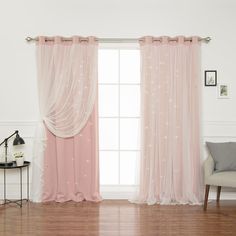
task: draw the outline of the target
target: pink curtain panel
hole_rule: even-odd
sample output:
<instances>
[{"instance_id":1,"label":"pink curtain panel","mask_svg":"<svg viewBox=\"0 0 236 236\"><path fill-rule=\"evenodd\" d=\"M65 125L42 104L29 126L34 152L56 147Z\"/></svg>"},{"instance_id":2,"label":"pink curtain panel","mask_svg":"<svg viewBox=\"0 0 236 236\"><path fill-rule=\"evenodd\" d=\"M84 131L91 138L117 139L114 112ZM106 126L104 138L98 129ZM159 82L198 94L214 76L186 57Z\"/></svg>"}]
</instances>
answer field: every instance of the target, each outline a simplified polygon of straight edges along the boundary
<instances>
[{"instance_id":1,"label":"pink curtain panel","mask_svg":"<svg viewBox=\"0 0 236 236\"><path fill-rule=\"evenodd\" d=\"M99 192L99 181L98 135L97 106L96 106L86 125L78 135L70 138L61 138L54 135L47 128L47 146L45 151L44 168L44 175L43 200L44 202L49 201L63 202L71 200L78 202L85 200L92 201L97 201L101 200Z\"/></svg>"},{"instance_id":2,"label":"pink curtain panel","mask_svg":"<svg viewBox=\"0 0 236 236\"><path fill-rule=\"evenodd\" d=\"M63 202L71 200L78 202L83 200L98 201L101 199L99 193L98 142L97 101L97 65L98 45L97 40L93 37L83 38L78 36L74 36L71 41L65 41L60 37L54 37L51 41L43 37L39 37L39 41L37 44L37 52L38 84L40 114L46 128L46 147L43 162L41 162L40 158L36 158L42 167L42 180L41 182L42 186L41 197L43 201L52 201Z\"/></svg>"},{"instance_id":3,"label":"pink curtain panel","mask_svg":"<svg viewBox=\"0 0 236 236\"><path fill-rule=\"evenodd\" d=\"M141 56L141 152L140 175L140 186L137 202L152 204L156 203L165 204L200 204L202 201L202 180L200 154L200 103L199 98L201 97L200 90L201 85L200 80L200 43L197 37L192 37L190 41L185 41L185 37L179 36L176 41L170 41L168 37L155 38L153 37L145 37L140 40Z\"/></svg>"}]
</instances>

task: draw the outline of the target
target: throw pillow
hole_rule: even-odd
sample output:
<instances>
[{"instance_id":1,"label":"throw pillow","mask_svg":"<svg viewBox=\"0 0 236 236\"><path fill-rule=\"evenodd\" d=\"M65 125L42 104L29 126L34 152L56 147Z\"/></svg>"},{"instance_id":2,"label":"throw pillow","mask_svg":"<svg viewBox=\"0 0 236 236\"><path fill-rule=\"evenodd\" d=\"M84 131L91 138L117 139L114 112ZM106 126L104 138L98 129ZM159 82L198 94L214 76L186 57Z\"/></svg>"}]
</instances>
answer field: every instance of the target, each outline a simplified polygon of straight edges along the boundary
<instances>
[{"instance_id":1,"label":"throw pillow","mask_svg":"<svg viewBox=\"0 0 236 236\"><path fill-rule=\"evenodd\" d=\"M216 172L225 171L236 171L236 142L215 143L210 142L206 142L207 146L212 157L215 163L215 170Z\"/></svg>"}]
</instances>

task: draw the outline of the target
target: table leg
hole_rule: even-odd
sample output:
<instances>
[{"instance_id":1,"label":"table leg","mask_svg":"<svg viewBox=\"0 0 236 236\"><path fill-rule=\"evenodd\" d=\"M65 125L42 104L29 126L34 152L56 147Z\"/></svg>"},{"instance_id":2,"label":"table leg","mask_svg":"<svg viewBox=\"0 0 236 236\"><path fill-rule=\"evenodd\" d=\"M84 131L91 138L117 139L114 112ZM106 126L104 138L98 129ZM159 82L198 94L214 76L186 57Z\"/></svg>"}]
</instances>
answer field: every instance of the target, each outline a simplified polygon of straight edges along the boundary
<instances>
[{"instance_id":1,"label":"table leg","mask_svg":"<svg viewBox=\"0 0 236 236\"><path fill-rule=\"evenodd\" d=\"M22 168L20 168L20 188L21 202L20 207L22 207Z\"/></svg>"},{"instance_id":2,"label":"table leg","mask_svg":"<svg viewBox=\"0 0 236 236\"><path fill-rule=\"evenodd\" d=\"M29 201L29 166L27 166L27 201Z\"/></svg>"},{"instance_id":3,"label":"table leg","mask_svg":"<svg viewBox=\"0 0 236 236\"><path fill-rule=\"evenodd\" d=\"M6 204L6 170L4 167L4 204Z\"/></svg>"}]
</instances>

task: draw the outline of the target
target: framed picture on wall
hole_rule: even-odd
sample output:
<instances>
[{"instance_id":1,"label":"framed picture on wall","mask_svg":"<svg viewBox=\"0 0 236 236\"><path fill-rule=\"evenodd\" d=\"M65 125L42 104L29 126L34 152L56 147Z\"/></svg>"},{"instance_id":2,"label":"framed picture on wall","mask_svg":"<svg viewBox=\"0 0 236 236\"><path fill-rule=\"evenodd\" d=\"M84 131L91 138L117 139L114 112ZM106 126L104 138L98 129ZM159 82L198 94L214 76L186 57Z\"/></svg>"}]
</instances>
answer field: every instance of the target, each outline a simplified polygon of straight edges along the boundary
<instances>
[{"instance_id":1,"label":"framed picture on wall","mask_svg":"<svg viewBox=\"0 0 236 236\"><path fill-rule=\"evenodd\" d=\"M229 98L229 88L228 84L219 84L218 89L218 98Z\"/></svg>"},{"instance_id":2,"label":"framed picture on wall","mask_svg":"<svg viewBox=\"0 0 236 236\"><path fill-rule=\"evenodd\" d=\"M206 70L205 73L205 86L217 86L217 71L215 70Z\"/></svg>"}]
</instances>

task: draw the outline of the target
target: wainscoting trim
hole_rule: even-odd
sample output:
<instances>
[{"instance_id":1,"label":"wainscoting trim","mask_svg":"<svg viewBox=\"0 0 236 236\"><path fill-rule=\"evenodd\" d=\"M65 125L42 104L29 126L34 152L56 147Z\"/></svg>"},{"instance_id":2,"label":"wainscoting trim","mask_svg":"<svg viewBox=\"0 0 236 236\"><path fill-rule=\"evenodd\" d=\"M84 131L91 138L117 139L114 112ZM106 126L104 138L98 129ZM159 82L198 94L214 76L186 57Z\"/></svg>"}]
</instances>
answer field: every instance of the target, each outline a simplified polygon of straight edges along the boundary
<instances>
[{"instance_id":1,"label":"wainscoting trim","mask_svg":"<svg viewBox=\"0 0 236 236\"><path fill-rule=\"evenodd\" d=\"M203 121L202 125L203 131L203 140L225 141L232 140L236 140L236 121ZM34 139L34 130L37 124L38 120L28 120L18 121L14 120L10 121L5 121L0 121L0 126L1 130L9 131L8 130L12 131L12 128L16 128L20 130L25 128L25 136L23 135L24 138L29 139ZM118 189L117 186L101 186L101 193L104 199L129 199L133 197L135 192L130 186L125 187L123 186ZM18 197L17 190L18 192L19 186L17 183L11 183L9 187L9 193L8 198L17 199ZM236 192L231 192L226 190L221 193L221 199L236 199ZM209 195L209 199L216 199L216 194L214 188ZM4 188L0 182L0 189ZM0 198L2 197L0 194Z\"/></svg>"}]
</instances>

